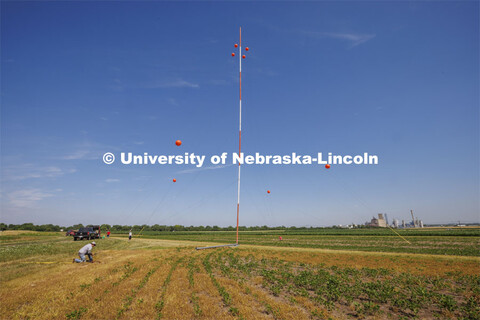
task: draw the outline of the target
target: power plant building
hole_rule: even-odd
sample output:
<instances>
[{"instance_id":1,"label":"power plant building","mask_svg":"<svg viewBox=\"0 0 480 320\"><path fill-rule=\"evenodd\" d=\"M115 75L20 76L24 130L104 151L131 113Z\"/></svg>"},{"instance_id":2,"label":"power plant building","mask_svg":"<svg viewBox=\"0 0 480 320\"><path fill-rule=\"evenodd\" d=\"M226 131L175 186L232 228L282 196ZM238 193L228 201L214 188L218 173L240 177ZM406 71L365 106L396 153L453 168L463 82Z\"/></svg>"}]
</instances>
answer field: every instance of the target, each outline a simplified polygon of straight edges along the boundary
<instances>
[{"instance_id":1,"label":"power plant building","mask_svg":"<svg viewBox=\"0 0 480 320\"><path fill-rule=\"evenodd\" d=\"M378 218L373 217L370 222L369 224L367 221L366 226L377 227L387 227L387 224L383 214L381 213L379 213L378 216Z\"/></svg>"}]
</instances>

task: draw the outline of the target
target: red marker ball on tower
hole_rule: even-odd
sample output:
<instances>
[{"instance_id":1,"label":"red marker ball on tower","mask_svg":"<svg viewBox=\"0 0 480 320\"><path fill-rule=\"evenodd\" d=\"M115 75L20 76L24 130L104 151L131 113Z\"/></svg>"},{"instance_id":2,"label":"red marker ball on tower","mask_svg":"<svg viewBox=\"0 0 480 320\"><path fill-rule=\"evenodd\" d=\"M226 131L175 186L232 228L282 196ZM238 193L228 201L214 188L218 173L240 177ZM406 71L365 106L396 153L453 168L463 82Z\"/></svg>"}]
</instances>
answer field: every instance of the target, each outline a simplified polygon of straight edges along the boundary
<instances>
[{"instance_id":1,"label":"red marker ball on tower","mask_svg":"<svg viewBox=\"0 0 480 320\"><path fill-rule=\"evenodd\" d=\"M246 47L245 50L248 51L249 51L249 47Z\"/></svg>"},{"instance_id":2,"label":"red marker ball on tower","mask_svg":"<svg viewBox=\"0 0 480 320\"><path fill-rule=\"evenodd\" d=\"M247 57L244 55L242 55L242 58L245 59Z\"/></svg>"},{"instance_id":3,"label":"red marker ball on tower","mask_svg":"<svg viewBox=\"0 0 480 320\"><path fill-rule=\"evenodd\" d=\"M328 165L327 163L325 166L326 169L329 169L330 167L329 163Z\"/></svg>"},{"instance_id":4,"label":"red marker ball on tower","mask_svg":"<svg viewBox=\"0 0 480 320\"><path fill-rule=\"evenodd\" d=\"M180 146L182 143L182 141L180 140L176 140L175 144L178 146Z\"/></svg>"},{"instance_id":5,"label":"red marker ball on tower","mask_svg":"<svg viewBox=\"0 0 480 320\"><path fill-rule=\"evenodd\" d=\"M238 46L238 44L235 44L234 47L237 48Z\"/></svg>"},{"instance_id":6,"label":"red marker ball on tower","mask_svg":"<svg viewBox=\"0 0 480 320\"><path fill-rule=\"evenodd\" d=\"M230 54L232 55L233 58L235 55L235 53Z\"/></svg>"},{"instance_id":7,"label":"red marker ball on tower","mask_svg":"<svg viewBox=\"0 0 480 320\"><path fill-rule=\"evenodd\" d=\"M173 178L173 182L176 182L178 180L174 179Z\"/></svg>"},{"instance_id":8,"label":"red marker ball on tower","mask_svg":"<svg viewBox=\"0 0 480 320\"><path fill-rule=\"evenodd\" d=\"M270 190L267 190L267 193L270 194L271 193Z\"/></svg>"}]
</instances>

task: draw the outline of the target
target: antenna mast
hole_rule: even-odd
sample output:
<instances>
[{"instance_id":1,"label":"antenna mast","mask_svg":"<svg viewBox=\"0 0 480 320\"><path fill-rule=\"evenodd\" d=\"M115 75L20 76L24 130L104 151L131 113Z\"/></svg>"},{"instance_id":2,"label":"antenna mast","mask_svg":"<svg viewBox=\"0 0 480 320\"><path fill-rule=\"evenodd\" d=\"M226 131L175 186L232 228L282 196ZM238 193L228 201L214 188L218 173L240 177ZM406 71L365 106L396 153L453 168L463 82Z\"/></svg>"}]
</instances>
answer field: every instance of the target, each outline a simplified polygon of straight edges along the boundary
<instances>
[{"instance_id":1,"label":"antenna mast","mask_svg":"<svg viewBox=\"0 0 480 320\"><path fill-rule=\"evenodd\" d=\"M239 37L239 157L241 154L241 136L242 104L242 89L241 65L242 55L241 32L241 28L240 26ZM240 185L241 169L241 165L239 161L238 168L238 183L237 190L238 188L237 195L237 214L236 237L236 243L238 246L239 219L239 215L240 195Z\"/></svg>"}]
</instances>

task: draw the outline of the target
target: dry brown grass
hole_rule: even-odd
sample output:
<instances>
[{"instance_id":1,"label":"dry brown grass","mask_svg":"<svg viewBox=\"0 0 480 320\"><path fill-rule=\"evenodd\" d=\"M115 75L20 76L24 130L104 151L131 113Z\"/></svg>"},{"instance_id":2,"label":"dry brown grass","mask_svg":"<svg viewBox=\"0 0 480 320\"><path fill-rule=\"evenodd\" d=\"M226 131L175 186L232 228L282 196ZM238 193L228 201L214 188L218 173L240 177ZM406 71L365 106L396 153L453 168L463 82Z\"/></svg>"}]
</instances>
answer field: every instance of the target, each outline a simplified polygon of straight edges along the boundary
<instances>
[{"instance_id":1,"label":"dry brown grass","mask_svg":"<svg viewBox=\"0 0 480 320\"><path fill-rule=\"evenodd\" d=\"M162 319L234 319L242 317L246 319L298 319L323 318L342 319L347 317L344 312L328 310L305 297L297 296L293 299L274 295L262 286L261 277L253 277L247 282L223 275L218 269L213 272L215 278L231 297L231 305L226 307L222 298L202 264L202 260L211 250L197 251L192 246L183 248L185 242L145 239L138 242L138 248L134 250L118 250L102 251L101 263L74 264L60 257L53 258L52 264L28 264L24 261L14 261L0 264L0 278L4 279L0 289L0 319L157 319L161 313ZM323 264L327 266L383 268L423 275L441 275L447 272L461 272L465 274L476 274L480 272L479 258L442 257L425 255L375 254L360 252L338 252L314 249L267 248L263 247L243 246L238 248L225 249L225 253L232 251L242 256L253 255L259 260L264 257L309 264ZM196 266L193 276L193 285L189 278L190 262ZM171 248L145 250L140 248L162 246ZM194 304L195 299L201 311L195 311ZM28 268L28 273L20 272L20 268ZM158 306L162 300L163 305L160 313ZM231 306L237 311L232 312Z\"/></svg>"}]
</instances>

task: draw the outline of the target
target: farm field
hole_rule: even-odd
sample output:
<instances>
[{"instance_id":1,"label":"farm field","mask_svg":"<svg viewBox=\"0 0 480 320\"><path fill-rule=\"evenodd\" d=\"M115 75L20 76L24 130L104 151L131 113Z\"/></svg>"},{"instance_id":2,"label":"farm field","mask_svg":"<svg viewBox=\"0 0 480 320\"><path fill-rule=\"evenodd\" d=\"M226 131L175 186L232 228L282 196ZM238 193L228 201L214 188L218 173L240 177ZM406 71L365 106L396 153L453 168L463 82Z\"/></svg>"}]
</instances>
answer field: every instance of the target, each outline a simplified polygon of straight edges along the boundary
<instances>
[{"instance_id":1,"label":"farm field","mask_svg":"<svg viewBox=\"0 0 480 320\"><path fill-rule=\"evenodd\" d=\"M241 233L241 244L285 247L306 248L318 248L338 250L348 250L378 252L419 253L442 255L480 256L480 228L425 228L423 229L413 229L395 230L404 238L400 237L391 230L385 229L330 229L287 231L276 230L262 231L250 231ZM220 232L146 232L142 234L142 238L216 242L221 243L232 243L235 238L235 232ZM279 236L283 237L283 241L278 241Z\"/></svg>"},{"instance_id":2,"label":"farm field","mask_svg":"<svg viewBox=\"0 0 480 320\"><path fill-rule=\"evenodd\" d=\"M412 319L480 319L480 258L472 254L479 249L477 235L414 235L419 238L411 246L420 243L425 244L417 252L378 250L362 250L372 241L383 243L387 236L326 235L296 234L289 245L290 235L286 234L282 242L275 240L279 235L241 233L241 240L250 243L238 247L196 251L195 246L212 245L206 240L224 243L232 234L215 237L204 234L179 234L163 239L151 234L129 241L122 237L98 240L93 263L75 264L71 262L80 247L88 242L76 242L57 233L21 232L6 232L0 235L0 319ZM442 250L435 242L457 244L465 254L432 254L431 250ZM337 237L339 250L317 247L322 241L331 242ZM360 249L347 245L355 242L359 243ZM198 235L203 236L203 242L199 242Z\"/></svg>"}]
</instances>

